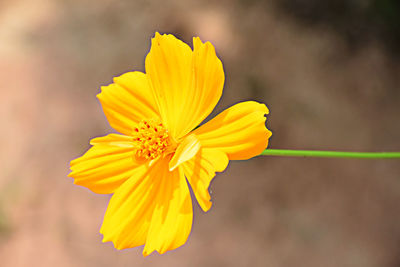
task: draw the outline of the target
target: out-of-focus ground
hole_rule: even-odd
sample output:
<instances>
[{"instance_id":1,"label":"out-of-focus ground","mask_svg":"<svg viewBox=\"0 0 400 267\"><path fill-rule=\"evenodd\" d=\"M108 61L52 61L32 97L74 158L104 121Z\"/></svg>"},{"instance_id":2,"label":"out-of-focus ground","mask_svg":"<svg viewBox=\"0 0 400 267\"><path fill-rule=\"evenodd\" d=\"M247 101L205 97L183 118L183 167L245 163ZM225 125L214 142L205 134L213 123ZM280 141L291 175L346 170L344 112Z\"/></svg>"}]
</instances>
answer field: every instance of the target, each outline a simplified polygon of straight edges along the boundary
<instances>
[{"instance_id":1,"label":"out-of-focus ground","mask_svg":"<svg viewBox=\"0 0 400 267\"><path fill-rule=\"evenodd\" d=\"M174 33L190 44L193 35L213 43L224 64L226 79L224 93L216 112L237 102L252 99L267 103L271 111L267 125L273 132L270 148L334 149L364 151L400 151L400 67L398 53L399 10L395 1L385 0L382 13L377 1L349 1L350 7L343 1L328 1L326 6L315 1L227 1L154 1L91 1L9 0L0 2L0 163L0 266L303 266L312 267L323 266L400 267L400 161L391 160L308 159L262 157L240 162L231 162L227 170L217 176L212 185L213 208L206 214L195 205L194 225L188 241L183 247L161 256L155 253L144 259L140 248L116 251L110 243L103 244L99 229L110 196L95 194L82 187L75 186L67 176L70 160L86 152L90 138L107 134L111 131L95 96L100 86L111 82L112 77L130 70L144 70L144 59L155 31Z\"/></svg>"}]
</instances>

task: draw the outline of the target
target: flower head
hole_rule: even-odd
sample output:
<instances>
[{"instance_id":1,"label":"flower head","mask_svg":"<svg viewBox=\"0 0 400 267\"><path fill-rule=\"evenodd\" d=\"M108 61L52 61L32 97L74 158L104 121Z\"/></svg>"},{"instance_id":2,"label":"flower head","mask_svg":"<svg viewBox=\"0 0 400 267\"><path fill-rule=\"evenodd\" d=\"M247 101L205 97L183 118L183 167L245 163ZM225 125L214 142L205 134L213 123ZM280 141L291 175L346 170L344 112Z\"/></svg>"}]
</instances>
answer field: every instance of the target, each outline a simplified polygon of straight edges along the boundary
<instances>
[{"instance_id":1,"label":"flower head","mask_svg":"<svg viewBox=\"0 0 400 267\"><path fill-rule=\"evenodd\" d=\"M222 64L215 53L214 47L208 42L204 43L198 38L193 38L193 49L172 35L161 35L156 33L145 62L146 73L138 72L129 72L114 78L114 83L103 87L98 96L110 125L121 134L111 134L90 140L92 147L82 156L72 161L70 177L74 177L74 183L88 188L97 193L113 195L108 206L100 232L104 235L103 242L111 241L117 249L121 249L144 245L143 255L147 256L154 251L161 253L177 248L185 243L191 230L193 214L192 201L189 190L190 185L201 208L205 211L210 210L211 204L208 187L216 172L222 172L227 166L229 160L243 160L256 156L266 148L271 133L265 126L265 115L269 113L266 105L251 101L239 103L227 109L208 122L196 128L211 112L221 97L224 81L224 73Z\"/></svg>"}]
</instances>

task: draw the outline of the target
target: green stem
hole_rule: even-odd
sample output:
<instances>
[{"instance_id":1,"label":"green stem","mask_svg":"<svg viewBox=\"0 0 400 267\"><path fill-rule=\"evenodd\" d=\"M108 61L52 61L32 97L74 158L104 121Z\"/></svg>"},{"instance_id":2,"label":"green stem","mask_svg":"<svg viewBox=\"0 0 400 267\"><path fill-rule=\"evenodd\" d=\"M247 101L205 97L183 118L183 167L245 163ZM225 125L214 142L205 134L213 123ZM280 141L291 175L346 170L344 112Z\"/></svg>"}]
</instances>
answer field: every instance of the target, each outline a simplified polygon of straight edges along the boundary
<instances>
[{"instance_id":1,"label":"green stem","mask_svg":"<svg viewBox=\"0 0 400 267\"><path fill-rule=\"evenodd\" d=\"M354 152L332 151L327 151L305 150L297 150L275 149L266 149L260 154L267 156L275 156L298 157L317 157L340 158L348 158L371 159L384 159L382 158L391 159L400 158L400 152Z\"/></svg>"}]
</instances>

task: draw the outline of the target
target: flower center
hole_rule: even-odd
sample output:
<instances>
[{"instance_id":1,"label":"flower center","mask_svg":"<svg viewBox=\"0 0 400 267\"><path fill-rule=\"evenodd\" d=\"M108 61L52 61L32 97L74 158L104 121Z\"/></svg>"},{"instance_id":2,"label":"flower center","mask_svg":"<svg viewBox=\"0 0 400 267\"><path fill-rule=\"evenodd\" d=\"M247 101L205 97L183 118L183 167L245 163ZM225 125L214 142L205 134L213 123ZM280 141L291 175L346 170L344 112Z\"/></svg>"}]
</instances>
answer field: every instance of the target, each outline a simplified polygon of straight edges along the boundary
<instances>
[{"instance_id":1,"label":"flower center","mask_svg":"<svg viewBox=\"0 0 400 267\"><path fill-rule=\"evenodd\" d=\"M147 160L152 160L158 157L164 153L171 144L167 129L163 125L159 120L153 119L143 120L133 129L133 133L132 135L136 150L135 154L138 159Z\"/></svg>"}]
</instances>

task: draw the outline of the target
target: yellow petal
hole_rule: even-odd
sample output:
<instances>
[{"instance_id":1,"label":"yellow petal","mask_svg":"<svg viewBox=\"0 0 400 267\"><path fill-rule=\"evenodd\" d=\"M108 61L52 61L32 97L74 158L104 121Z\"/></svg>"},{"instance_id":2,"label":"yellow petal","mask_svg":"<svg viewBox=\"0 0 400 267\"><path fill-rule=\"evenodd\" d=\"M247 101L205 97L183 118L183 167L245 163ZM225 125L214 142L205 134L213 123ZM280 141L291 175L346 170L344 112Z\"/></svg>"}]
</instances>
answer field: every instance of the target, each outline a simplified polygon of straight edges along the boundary
<instances>
[{"instance_id":1,"label":"yellow petal","mask_svg":"<svg viewBox=\"0 0 400 267\"><path fill-rule=\"evenodd\" d=\"M196 154L196 156L188 161L180 165L191 186L194 193L199 204L204 211L208 211L212 204L210 200L211 198L208 191L208 188L212 179L214 178L216 172L222 172L227 166L229 161L227 155L223 152L217 149L203 148Z\"/></svg>"},{"instance_id":2,"label":"yellow petal","mask_svg":"<svg viewBox=\"0 0 400 267\"><path fill-rule=\"evenodd\" d=\"M129 138L123 135L111 134L110 135L93 139L92 142L93 146L82 156L70 162L72 172L68 175L74 179L74 183L88 188L96 193L104 194L108 194L112 193L131 176L138 167L138 163L134 162L132 148L128 146L129 142Z\"/></svg>"},{"instance_id":3,"label":"yellow petal","mask_svg":"<svg viewBox=\"0 0 400 267\"><path fill-rule=\"evenodd\" d=\"M187 111L181 115L182 122L179 124L183 127L182 131L183 135L192 130L200 124L212 111L217 104L222 94L225 76L222 63L216 55L213 45L209 42L204 43L196 36L193 40L193 67L194 75L193 88L185 92L186 96L184 100L185 105L183 110Z\"/></svg>"},{"instance_id":4,"label":"yellow petal","mask_svg":"<svg viewBox=\"0 0 400 267\"><path fill-rule=\"evenodd\" d=\"M114 83L107 86L103 86L101 93L97 95L102 105L105 114L111 126L117 131L126 135L130 135L134 124L139 122L144 119L159 117L157 106L154 99L153 94L149 86L147 75L140 72L129 72L114 78Z\"/></svg>"},{"instance_id":5,"label":"yellow petal","mask_svg":"<svg viewBox=\"0 0 400 267\"><path fill-rule=\"evenodd\" d=\"M202 147L217 148L226 153L230 160L245 160L260 154L268 145L268 140L272 133L266 128L265 123L266 119L265 115L269 112L267 107L263 104L252 101L247 101L235 105L224 111L217 116L194 131L193 132L197 136L201 143Z\"/></svg>"},{"instance_id":6,"label":"yellow petal","mask_svg":"<svg viewBox=\"0 0 400 267\"><path fill-rule=\"evenodd\" d=\"M193 214L192 202L186 180L182 172L178 169L171 172L168 169L168 160L162 163L161 170L158 177L159 181L157 187L159 192L157 196L154 200L156 204L152 217L146 242L143 252L144 257L150 254L155 250L162 254L167 251L177 248L185 243L190 233L192 224Z\"/></svg>"},{"instance_id":7,"label":"yellow petal","mask_svg":"<svg viewBox=\"0 0 400 267\"><path fill-rule=\"evenodd\" d=\"M103 242L107 242L112 241L116 249L123 249L143 245L146 240L150 222L155 205L154 199L158 193L154 185L157 183L156 179L158 178L155 174L157 163L152 168L146 169L143 165L135 171L131 177L115 191L109 203L100 232L103 236Z\"/></svg>"},{"instance_id":8,"label":"yellow petal","mask_svg":"<svg viewBox=\"0 0 400 267\"><path fill-rule=\"evenodd\" d=\"M194 51L191 50L189 46L171 35L161 35L157 33L152 40L151 50L146 58L146 72L150 79L156 100L158 104L162 119L175 139L180 139L193 129L210 114L221 96L224 82L224 74L221 61L217 58L214 48L209 42L203 44L198 37L193 39Z\"/></svg>"},{"instance_id":9,"label":"yellow petal","mask_svg":"<svg viewBox=\"0 0 400 267\"><path fill-rule=\"evenodd\" d=\"M100 231L104 236L103 242L112 241L117 249L121 249L128 248L145 244L143 255L146 256L155 251L162 253L177 248L186 242L191 229L193 213L192 209L192 205L187 183L182 173L177 169L171 173L168 169L169 158L156 161L148 170L140 169L125 183L116 191L111 199L105 215L103 224Z\"/></svg>"},{"instance_id":10,"label":"yellow petal","mask_svg":"<svg viewBox=\"0 0 400 267\"><path fill-rule=\"evenodd\" d=\"M90 142L91 145L105 145L118 147L125 148L131 148L135 147L132 141L132 137L123 135L115 134L110 134L108 135L103 137L93 138Z\"/></svg>"},{"instance_id":11,"label":"yellow petal","mask_svg":"<svg viewBox=\"0 0 400 267\"><path fill-rule=\"evenodd\" d=\"M169 170L171 171L184 162L194 157L199 150L200 148L200 143L199 141L194 134L191 134L184 138L184 139L178 146L170 162L169 163Z\"/></svg>"}]
</instances>

